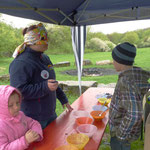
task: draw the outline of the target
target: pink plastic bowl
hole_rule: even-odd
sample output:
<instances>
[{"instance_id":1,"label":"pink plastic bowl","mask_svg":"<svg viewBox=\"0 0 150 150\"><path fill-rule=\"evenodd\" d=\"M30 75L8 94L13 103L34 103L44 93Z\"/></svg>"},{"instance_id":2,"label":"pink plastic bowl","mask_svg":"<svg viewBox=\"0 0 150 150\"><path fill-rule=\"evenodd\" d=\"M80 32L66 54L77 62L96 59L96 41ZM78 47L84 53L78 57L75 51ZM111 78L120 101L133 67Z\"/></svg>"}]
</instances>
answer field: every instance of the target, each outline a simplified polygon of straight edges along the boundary
<instances>
[{"instance_id":1,"label":"pink plastic bowl","mask_svg":"<svg viewBox=\"0 0 150 150\"><path fill-rule=\"evenodd\" d=\"M89 124L84 124L79 126L76 128L76 129L78 133L82 133L87 135L90 139L97 130L97 127L95 125Z\"/></svg>"}]
</instances>

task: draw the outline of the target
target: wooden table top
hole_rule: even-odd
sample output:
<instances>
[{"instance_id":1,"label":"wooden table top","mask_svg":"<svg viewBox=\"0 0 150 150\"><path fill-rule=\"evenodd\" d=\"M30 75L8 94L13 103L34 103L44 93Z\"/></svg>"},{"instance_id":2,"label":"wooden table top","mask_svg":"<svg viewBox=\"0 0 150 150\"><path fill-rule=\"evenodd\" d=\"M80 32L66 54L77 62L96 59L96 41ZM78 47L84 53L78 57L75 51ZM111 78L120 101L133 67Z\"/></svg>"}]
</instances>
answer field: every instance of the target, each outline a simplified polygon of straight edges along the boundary
<instances>
[{"instance_id":1,"label":"wooden table top","mask_svg":"<svg viewBox=\"0 0 150 150\"><path fill-rule=\"evenodd\" d=\"M65 144L67 144L66 137L72 133L77 133L76 130L77 124L76 126L75 119L72 112L68 112L66 109L61 115L57 117L55 121L54 121L50 124L43 130L44 138L41 142L35 142L30 145L28 149L29 150L55 150L55 148ZM114 90L114 88L100 88L96 87L98 88L90 88L83 93L77 100L75 100L71 106L72 106L74 110L84 110L90 112L92 111L92 106L98 104L98 99L97 101L96 95L100 94L107 93L113 94ZM98 150L100 144L105 130L106 126L108 122L108 117L109 111L106 111L106 116L102 121L96 122L94 120L93 124L97 126L98 130L97 131L94 135L89 141L85 147L84 150Z\"/></svg>"}]
</instances>

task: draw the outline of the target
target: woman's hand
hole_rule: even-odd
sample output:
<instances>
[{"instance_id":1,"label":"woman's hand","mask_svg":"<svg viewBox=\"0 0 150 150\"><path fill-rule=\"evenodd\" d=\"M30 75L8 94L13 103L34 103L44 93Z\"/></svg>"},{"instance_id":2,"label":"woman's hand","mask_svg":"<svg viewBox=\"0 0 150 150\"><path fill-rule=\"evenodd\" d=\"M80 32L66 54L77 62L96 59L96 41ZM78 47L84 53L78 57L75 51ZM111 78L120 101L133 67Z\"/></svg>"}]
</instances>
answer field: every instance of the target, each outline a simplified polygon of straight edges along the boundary
<instances>
[{"instance_id":1,"label":"woman's hand","mask_svg":"<svg viewBox=\"0 0 150 150\"><path fill-rule=\"evenodd\" d=\"M57 81L53 79L49 79L48 82L48 86L51 91L56 91L56 90L58 87L58 81Z\"/></svg>"},{"instance_id":2,"label":"woman's hand","mask_svg":"<svg viewBox=\"0 0 150 150\"><path fill-rule=\"evenodd\" d=\"M40 137L38 133L32 130L28 130L25 135L25 138L28 143L29 144L33 142L38 140Z\"/></svg>"},{"instance_id":3,"label":"woman's hand","mask_svg":"<svg viewBox=\"0 0 150 150\"><path fill-rule=\"evenodd\" d=\"M71 104L67 103L63 105L63 108L67 107L68 110L71 111L74 109L69 105Z\"/></svg>"}]
</instances>

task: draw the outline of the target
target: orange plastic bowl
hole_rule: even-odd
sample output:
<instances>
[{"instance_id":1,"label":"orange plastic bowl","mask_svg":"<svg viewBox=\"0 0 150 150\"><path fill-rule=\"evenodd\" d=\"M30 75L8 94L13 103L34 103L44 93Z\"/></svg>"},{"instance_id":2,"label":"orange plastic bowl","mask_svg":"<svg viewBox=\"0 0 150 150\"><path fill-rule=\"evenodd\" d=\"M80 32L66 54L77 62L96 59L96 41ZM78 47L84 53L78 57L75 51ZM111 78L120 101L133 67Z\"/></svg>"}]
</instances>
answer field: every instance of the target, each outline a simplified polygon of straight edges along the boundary
<instances>
[{"instance_id":1,"label":"orange plastic bowl","mask_svg":"<svg viewBox=\"0 0 150 150\"><path fill-rule=\"evenodd\" d=\"M92 124L93 123L93 119L90 117L79 117L77 118L76 119L76 123L77 125L88 124Z\"/></svg>"},{"instance_id":2,"label":"orange plastic bowl","mask_svg":"<svg viewBox=\"0 0 150 150\"><path fill-rule=\"evenodd\" d=\"M77 148L79 149L77 150L83 150L85 146L88 142L89 141L89 137L87 135L78 133L74 133L74 134L69 135L66 140L67 140L68 144L75 146Z\"/></svg>"},{"instance_id":3,"label":"orange plastic bowl","mask_svg":"<svg viewBox=\"0 0 150 150\"><path fill-rule=\"evenodd\" d=\"M63 145L61 146L56 148L55 150L78 150L78 148L72 145Z\"/></svg>"},{"instance_id":4,"label":"orange plastic bowl","mask_svg":"<svg viewBox=\"0 0 150 150\"><path fill-rule=\"evenodd\" d=\"M93 111L90 113L92 117L93 117L95 121L99 121L103 119L105 117L106 113L105 111L100 117L99 114L103 111Z\"/></svg>"}]
</instances>

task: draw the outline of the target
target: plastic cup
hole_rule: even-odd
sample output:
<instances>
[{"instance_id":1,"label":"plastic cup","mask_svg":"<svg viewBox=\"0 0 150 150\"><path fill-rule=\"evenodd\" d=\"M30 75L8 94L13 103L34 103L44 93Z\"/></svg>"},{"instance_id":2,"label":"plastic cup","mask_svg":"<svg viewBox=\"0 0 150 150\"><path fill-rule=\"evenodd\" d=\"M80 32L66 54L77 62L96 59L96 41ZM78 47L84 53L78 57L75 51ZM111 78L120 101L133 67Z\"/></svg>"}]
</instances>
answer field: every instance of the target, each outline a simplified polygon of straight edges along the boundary
<instances>
[{"instance_id":1,"label":"plastic cup","mask_svg":"<svg viewBox=\"0 0 150 150\"><path fill-rule=\"evenodd\" d=\"M95 125L89 124L85 124L78 126L76 129L78 133L82 133L86 135L90 138L92 137L97 130L97 127Z\"/></svg>"},{"instance_id":2,"label":"plastic cup","mask_svg":"<svg viewBox=\"0 0 150 150\"><path fill-rule=\"evenodd\" d=\"M78 133L74 133L76 134L72 134L68 136L66 140L67 140L68 144L75 146L77 148L79 149L77 150L83 150L85 146L88 142L89 141L89 137L87 135Z\"/></svg>"},{"instance_id":3,"label":"plastic cup","mask_svg":"<svg viewBox=\"0 0 150 150\"><path fill-rule=\"evenodd\" d=\"M73 115L75 118L82 117L90 117L90 113L86 111L80 110L75 110L73 111Z\"/></svg>"}]
</instances>

